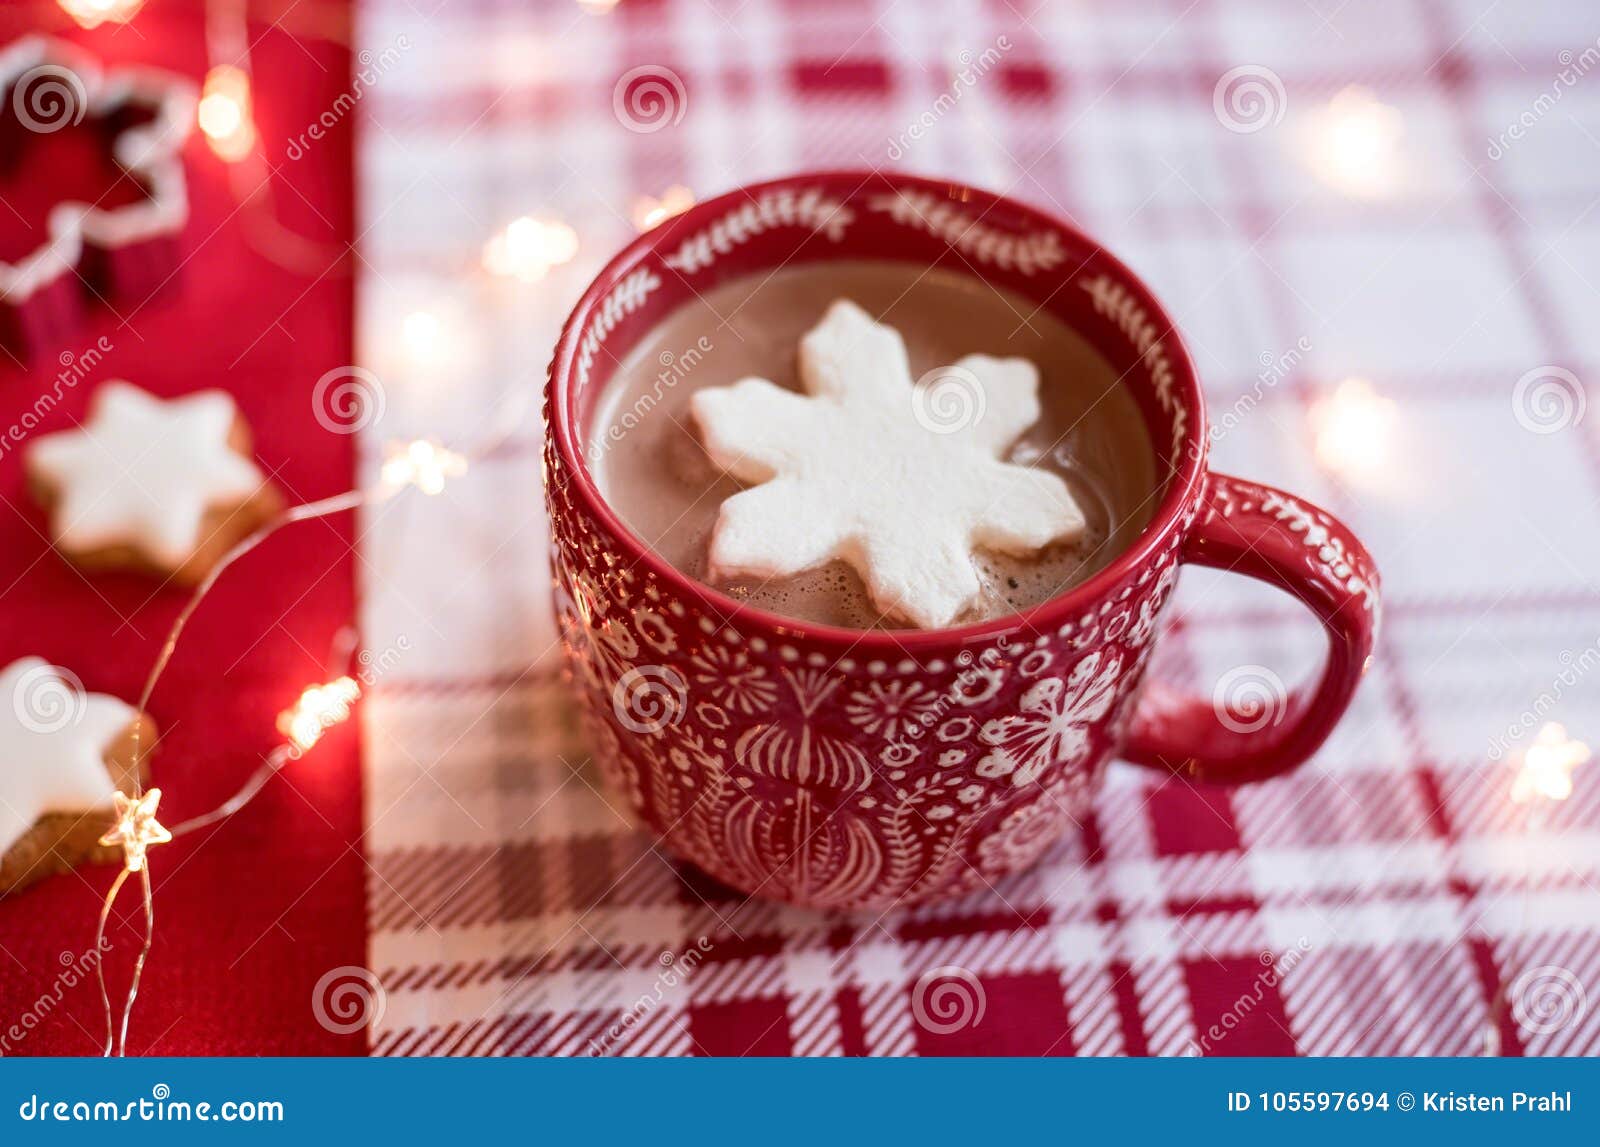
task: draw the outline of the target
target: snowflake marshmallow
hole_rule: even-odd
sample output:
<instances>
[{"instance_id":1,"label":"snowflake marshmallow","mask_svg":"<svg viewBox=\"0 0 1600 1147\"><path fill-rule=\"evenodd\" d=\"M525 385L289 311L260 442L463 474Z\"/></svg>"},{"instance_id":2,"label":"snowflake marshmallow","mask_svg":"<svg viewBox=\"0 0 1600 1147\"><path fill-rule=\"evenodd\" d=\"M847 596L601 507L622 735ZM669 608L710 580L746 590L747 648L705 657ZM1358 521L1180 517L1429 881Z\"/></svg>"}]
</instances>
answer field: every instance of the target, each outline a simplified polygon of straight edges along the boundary
<instances>
[{"instance_id":1,"label":"snowflake marshmallow","mask_svg":"<svg viewBox=\"0 0 1600 1147\"><path fill-rule=\"evenodd\" d=\"M925 629L949 625L978 599L983 587L972 555L978 549L1020 556L1081 537L1086 523L1065 482L1054 473L1001 461L1006 450L1040 417L1038 370L1026 359L968 355L946 370L976 386L975 417L949 427L923 415L901 335L848 300L838 300L799 344L800 395L759 377L695 393L690 409L714 463L752 487L724 501L710 548L711 575L768 578L793 575L837 558L860 573L877 608Z\"/></svg>"}]
</instances>

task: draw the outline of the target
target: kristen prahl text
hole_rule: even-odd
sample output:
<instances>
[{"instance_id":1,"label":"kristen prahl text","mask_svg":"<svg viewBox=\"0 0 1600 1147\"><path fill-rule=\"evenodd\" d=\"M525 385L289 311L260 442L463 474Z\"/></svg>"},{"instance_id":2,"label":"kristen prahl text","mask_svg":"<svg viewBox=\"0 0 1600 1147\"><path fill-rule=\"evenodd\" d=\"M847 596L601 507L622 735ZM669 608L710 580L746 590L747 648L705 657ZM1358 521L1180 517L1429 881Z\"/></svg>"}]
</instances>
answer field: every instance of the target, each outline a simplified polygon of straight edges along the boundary
<instances>
[{"instance_id":1,"label":"kristen prahl text","mask_svg":"<svg viewBox=\"0 0 1600 1147\"><path fill-rule=\"evenodd\" d=\"M1338 1092L1318 1091L1249 1093L1236 1091L1227 1094L1227 1110L1231 1112L1385 1112L1389 1111L1457 1114L1497 1112L1560 1114L1572 1112L1572 1092L1532 1093L1514 1091L1504 1094L1444 1091L1400 1092L1392 1097L1386 1092Z\"/></svg>"}]
</instances>

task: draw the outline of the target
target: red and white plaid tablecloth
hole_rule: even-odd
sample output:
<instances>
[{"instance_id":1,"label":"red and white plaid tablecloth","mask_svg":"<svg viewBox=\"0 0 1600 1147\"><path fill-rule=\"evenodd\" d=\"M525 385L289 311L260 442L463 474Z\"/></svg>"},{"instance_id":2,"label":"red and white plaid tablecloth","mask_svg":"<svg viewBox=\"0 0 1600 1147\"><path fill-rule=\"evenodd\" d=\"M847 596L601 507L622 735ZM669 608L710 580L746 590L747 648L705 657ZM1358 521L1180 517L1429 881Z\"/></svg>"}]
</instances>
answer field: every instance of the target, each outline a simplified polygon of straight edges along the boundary
<instances>
[{"instance_id":1,"label":"red and white plaid tablecloth","mask_svg":"<svg viewBox=\"0 0 1600 1147\"><path fill-rule=\"evenodd\" d=\"M370 0L359 6L360 48L377 73L361 100L359 347L386 387L388 412L361 437L369 474L385 438L422 432L465 444L483 437L517 396L532 404L558 324L584 282L633 232L637 201L682 183L702 197L801 167L895 165L977 181L1075 220L1144 273L1177 315L1218 412L1233 411L1215 465L1303 493L1344 517L1375 551L1387 588L1382 651L1353 710L1317 760L1290 778L1225 792L1117 768L1088 823L1035 870L962 902L887 915L819 915L735 897L669 862L598 787L551 683L555 659L532 407L509 444L442 495L363 524L361 619L370 648L399 650L364 710L369 965L387 991L370 1043L375 1054L1240 1054L1379 1054L1596 1053L1600 1034L1600 770L1580 771L1565 803L1514 803L1512 760L1532 737L1525 711L1600 743L1600 417L1537 434L1518 421L1519 378L1600 373L1600 17L1585 5L1474 0L1165 0L1159 3L627 0L607 13L602 3ZM1231 667L1259 663L1288 677L1316 657L1321 637L1289 602L1225 577L1186 573L1156 669L1206 691ZM1390 401L1387 444L1368 468L1317 462L1311 407L1353 376ZM476 270L485 238L523 213L566 221L581 235L580 257L532 285L488 280ZM612 109L617 78L646 65L682 82L681 122L630 132ZM1258 130L1228 130L1218 80L1241 67L1272 102ZM931 1009L935 974L984 1004L953 1031ZM1362 140L1340 142L1338 112L1355 102Z\"/></svg>"}]
</instances>

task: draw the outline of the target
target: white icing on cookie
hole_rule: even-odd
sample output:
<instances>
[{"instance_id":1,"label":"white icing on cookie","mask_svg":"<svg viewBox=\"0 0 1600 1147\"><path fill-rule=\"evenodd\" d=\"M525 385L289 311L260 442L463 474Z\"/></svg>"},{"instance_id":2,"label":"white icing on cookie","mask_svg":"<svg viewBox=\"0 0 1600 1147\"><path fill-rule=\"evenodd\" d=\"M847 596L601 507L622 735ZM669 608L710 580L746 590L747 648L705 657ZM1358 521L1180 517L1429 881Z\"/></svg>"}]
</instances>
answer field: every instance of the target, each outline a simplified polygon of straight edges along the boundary
<instances>
[{"instance_id":1,"label":"white icing on cookie","mask_svg":"<svg viewBox=\"0 0 1600 1147\"><path fill-rule=\"evenodd\" d=\"M45 813L87 811L107 804L115 784L104 762L104 754L134 720L135 708L110 695L82 692L54 667L38 657L25 657L10 664L0 675L0 853L7 851Z\"/></svg>"},{"instance_id":2,"label":"white icing on cookie","mask_svg":"<svg viewBox=\"0 0 1600 1147\"><path fill-rule=\"evenodd\" d=\"M754 487L729 498L721 508L710 549L711 576L782 577L839 558L858 570L878 608L925 628L949 624L977 599L982 588L972 555L977 548L1021 556L1082 535L1086 521L1063 480L1052 472L1000 462L1001 454L1040 417L1037 367L1024 359L969 355L948 370L978 386L977 419L948 427L920 412L905 348L899 334L847 300L838 300L800 343L799 368L803 396L756 377L695 393L690 407L712 461Z\"/></svg>"},{"instance_id":3,"label":"white icing on cookie","mask_svg":"<svg viewBox=\"0 0 1600 1147\"><path fill-rule=\"evenodd\" d=\"M223 391L209 390L164 402L123 381L105 383L96 393L89 420L79 428L42 437L27 450L28 467L56 489L52 529L60 547L70 552L124 544L137 547L156 563L175 568L190 558L201 544L204 516L209 509L244 502L260 489L264 478L255 464L228 445L237 414L233 399Z\"/></svg>"}]
</instances>

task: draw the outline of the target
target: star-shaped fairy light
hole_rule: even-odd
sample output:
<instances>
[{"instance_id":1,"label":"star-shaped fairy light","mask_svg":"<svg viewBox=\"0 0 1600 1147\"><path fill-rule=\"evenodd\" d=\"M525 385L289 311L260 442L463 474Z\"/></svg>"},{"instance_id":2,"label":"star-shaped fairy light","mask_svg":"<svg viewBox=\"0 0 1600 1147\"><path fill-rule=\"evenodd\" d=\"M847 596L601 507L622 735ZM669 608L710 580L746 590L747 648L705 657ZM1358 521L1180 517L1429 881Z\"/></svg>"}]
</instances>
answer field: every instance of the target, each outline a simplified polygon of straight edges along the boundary
<instances>
[{"instance_id":1,"label":"star-shaped fairy light","mask_svg":"<svg viewBox=\"0 0 1600 1147\"><path fill-rule=\"evenodd\" d=\"M197 111L197 121L214 152L227 162L236 163L248 156L254 148L258 137L252 113L253 98L249 73L232 63L213 67L206 77Z\"/></svg>"},{"instance_id":2,"label":"star-shaped fairy light","mask_svg":"<svg viewBox=\"0 0 1600 1147\"><path fill-rule=\"evenodd\" d=\"M1354 198L1377 199L1393 196L1403 185L1407 176L1403 118L1398 110L1379 99L1373 91L1355 84L1340 90L1326 106L1314 110L1305 119L1298 143L1302 161L1318 179L1337 191Z\"/></svg>"},{"instance_id":3,"label":"star-shaped fairy light","mask_svg":"<svg viewBox=\"0 0 1600 1147\"><path fill-rule=\"evenodd\" d=\"M979 549L1022 556L1081 536L1086 521L1062 478L1050 472L1000 461L1007 450L1039 417L1038 370L1025 359L970 355L913 383L906 348L899 334L847 300L838 300L799 344L801 395L756 377L695 393L691 408L712 461L752 487L722 504L709 555L713 576L783 577L841 559L859 572L879 610L923 628L950 624L978 599L982 588L972 555Z\"/></svg>"},{"instance_id":4,"label":"star-shaped fairy light","mask_svg":"<svg viewBox=\"0 0 1600 1147\"><path fill-rule=\"evenodd\" d=\"M130 21L144 4L145 0L58 0L62 10L83 28L92 30L104 23L124 24Z\"/></svg>"},{"instance_id":5,"label":"star-shaped fairy light","mask_svg":"<svg viewBox=\"0 0 1600 1147\"><path fill-rule=\"evenodd\" d=\"M172 838L171 833L155 819L161 795L160 788L151 788L138 797L131 797L119 791L114 792L115 820L113 827L99 839L102 846L120 846L124 849L125 867L129 872L138 872L144 869L146 862L146 853L149 846L169 842Z\"/></svg>"},{"instance_id":6,"label":"star-shaped fairy light","mask_svg":"<svg viewBox=\"0 0 1600 1147\"><path fill-rule=\"evenodd\" d=\"M642 195L635 203L632 214L633 221L640 231L647 231L687 210L695 204L695 197L690 189L681 185L673 185L664 191L659 199Z\"/></svg>"},{"instance_id":7,"label":"star-shaped fairy light","mask_svg":"<svg viewBox=\"0 0 1600 1147\"><path fill-rule=\"evenodd\" d=\"M1391 459L1395 440L1396 408L1393 400L1381 394L1366 379L1354 377L1343 380L1333 392L1317 400L1308 413L1314 437L1316 457L1325 466L1349 479L1380 477Z\"/></svg>"},{"instance_id":8,"label":"star-shaped fairy light","mask_svg":"<svg viewBox=\"0 0 1600 1147\"><path fill-rule=\"evenodd\" d=\"M277 724L279 731L288 738L298 752L303 752L316 744L327 730L349 718L352 704L360 697L360 686L352 677L344 676L326 684L307 688L292 707L280 713Z\"/></svg>"},{"instance_id":9,"label":"star-shaped fairy light","mask_svg":"<svg viewBox=\"0 0 1600 1147\"><path fill-rule=\"evenodd\" d=\"M1511 797L1515 803L1524 804L1539 800L1564 801L1573 793L1573 773L1591 758L1591 750L1584 742L1571 738L1563 726L1555 722L1543 726L1534 741L1523 754L1518 772L1512 782Z\"/></svg>"},{"instance_id":10,"label":"star-shaped fairy light","mask_svg":"<svg viewBox=\"0 0 1600 1147\"><path fill-rule=\"evenodd\" d=\"M436 495L442 491L449 479L461 476L468 468L467 460L461 455L430 440L418 439L404 444L392 443L386 447L386 457L381 470L382 483L391 491L397 491L409 485L414 486L427 495Z\"/></svg>"},{"instance_id":11,"label":"star-shaped fairy light","mask_svg":"<svg viewBox=\"0 0 1600 1147\"><path fill-rule=\"evenodd\" d=\"M578 253L579 241L576 230L561 221L522 216L512 221L484 245L483 260L484 268L496 276L517 279L524 282L535 282L542 278L553 268L571 261Z\"/></svg>"}]
</instances>

